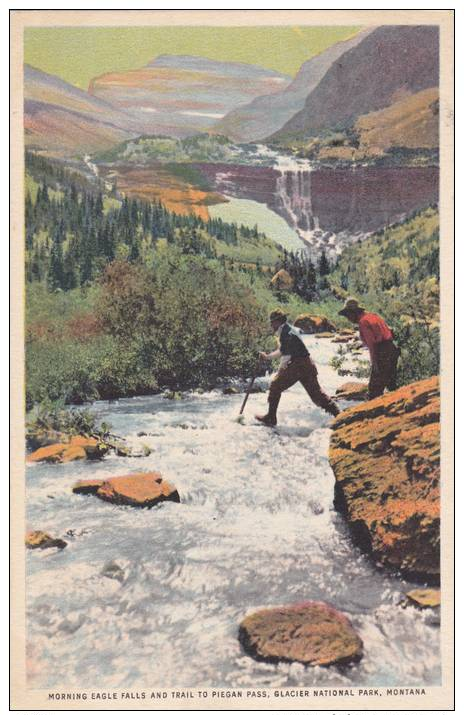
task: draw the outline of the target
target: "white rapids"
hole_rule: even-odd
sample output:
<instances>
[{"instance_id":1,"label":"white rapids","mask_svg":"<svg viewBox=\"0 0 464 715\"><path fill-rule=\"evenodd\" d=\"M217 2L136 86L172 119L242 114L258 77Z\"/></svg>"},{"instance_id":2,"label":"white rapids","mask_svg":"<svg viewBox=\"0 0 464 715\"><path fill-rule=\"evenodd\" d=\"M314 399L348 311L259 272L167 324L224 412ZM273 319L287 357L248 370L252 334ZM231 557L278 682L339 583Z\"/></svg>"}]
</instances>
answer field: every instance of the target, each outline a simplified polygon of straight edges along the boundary
<instances>
[{"instance_id":1,"label":"white rapids","mask_svg":"<svg viewBox=\"0 0 464 715\"><path fill-rule=\"evenodd\" d=\"M436 615L398 605L411 584L380 571L353 545L342 517L333 510L334 478L327 459L331 418L310 402L302 387L296 386L282 396L277 430L270 430L255 423L252 414L266 410L266 394L250 395L244 426L235 422L244 395L225 396L219 391L186 394L180 402L153 396L95 403L92 408L119 434L134 439L141 430L148 434L140 439L154 450L148 458L132 459L109 456L100 463L81 462L64 465L34 465L27 468L27 528L42 529L69 542L66 549L27 552L27 638L30 687L47 688L207 687L378 686L438 685L440 681L440 636ZM263 607L294 603L306 600L323 600L347 614L364 642L364 659L350 667L305 667L299 664L264 664L245 655L237 639L238 625L246 614ZM110 505L92 496L73 495L71 489L77 478L102 477L155 468L178 487L182 504L166 503L148 511ZM310 337L306 341L318 366L321 385L331 394L343 381L328 364L336 345Z\"/></svg>"}]
</instances>

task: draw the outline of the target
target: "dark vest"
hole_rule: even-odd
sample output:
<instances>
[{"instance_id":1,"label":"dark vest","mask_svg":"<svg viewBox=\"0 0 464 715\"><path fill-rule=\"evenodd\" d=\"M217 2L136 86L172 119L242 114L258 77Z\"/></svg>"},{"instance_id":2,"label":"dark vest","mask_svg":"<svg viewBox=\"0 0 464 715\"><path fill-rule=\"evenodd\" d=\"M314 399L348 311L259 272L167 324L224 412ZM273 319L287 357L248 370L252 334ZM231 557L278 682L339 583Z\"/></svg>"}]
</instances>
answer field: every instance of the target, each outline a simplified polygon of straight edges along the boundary
<instances>
[{"instance_id":1,"label":"dark vest","mask_svg":"<svg viewBox=\"0 0 464 715\"><path fill-rule=\"evenodd\" d=\"M287 323L285 323L282 328L280 336L280 352L284 355L288 356L289 354L292 358L301 357L305 357L309 355L309 353L300 337L292 333L292 327Z\"/></svg>"}]
</instances>

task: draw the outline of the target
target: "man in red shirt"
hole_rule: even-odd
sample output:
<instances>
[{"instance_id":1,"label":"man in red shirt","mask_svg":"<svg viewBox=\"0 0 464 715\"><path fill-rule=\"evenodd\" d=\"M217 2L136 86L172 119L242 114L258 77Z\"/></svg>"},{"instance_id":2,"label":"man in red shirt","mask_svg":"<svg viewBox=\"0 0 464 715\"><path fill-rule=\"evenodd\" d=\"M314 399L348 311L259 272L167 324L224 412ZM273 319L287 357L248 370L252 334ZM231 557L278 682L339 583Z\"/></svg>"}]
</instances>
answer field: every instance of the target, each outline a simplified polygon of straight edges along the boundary
<instances>
[{"instance_id":1,"label":"man in red shirt","mask_svg":"<svg viewBox=\"0 0 464 715\"><path fill-rule=\"evenodd\" d=\"M366 312L363 306L359 306L357 299L351 298L346 301L344 308L338 313L346 317L350 322L358 324L361 339L369 350L371 362L371 371L368 390L369 400L382 395L385 389L392 390L396 389L397 364L400 351L393 341L393 333L383 319L375 313Z\"/></svg>"}]
</instances>

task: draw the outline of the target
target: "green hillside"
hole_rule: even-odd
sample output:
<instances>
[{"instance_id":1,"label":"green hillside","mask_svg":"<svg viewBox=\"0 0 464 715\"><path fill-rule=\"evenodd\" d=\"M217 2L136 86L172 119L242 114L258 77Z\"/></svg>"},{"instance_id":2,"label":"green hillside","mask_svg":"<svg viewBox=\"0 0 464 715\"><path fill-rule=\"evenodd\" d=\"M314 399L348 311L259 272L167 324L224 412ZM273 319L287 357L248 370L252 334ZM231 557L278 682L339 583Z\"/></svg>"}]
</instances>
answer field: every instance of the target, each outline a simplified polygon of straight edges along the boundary
<instances>
[{"instance_id":1,"label":"green hillside","mask_svg":"<svg viewBox=\"0 0 464 715\"><path fill-rule=\"evenodd\" d=\"M400 380L402 384L420 378L438 374L439 370L439 217L437 209L431 207L416 214L401 224L389 227L366 240L345 250L341 256L335 269L329 276L329 282L333 293L342 300L349 296L356 297L368 309L379 313L387 319L403 349L400 368Z\"/></svg>"}]
</instances>

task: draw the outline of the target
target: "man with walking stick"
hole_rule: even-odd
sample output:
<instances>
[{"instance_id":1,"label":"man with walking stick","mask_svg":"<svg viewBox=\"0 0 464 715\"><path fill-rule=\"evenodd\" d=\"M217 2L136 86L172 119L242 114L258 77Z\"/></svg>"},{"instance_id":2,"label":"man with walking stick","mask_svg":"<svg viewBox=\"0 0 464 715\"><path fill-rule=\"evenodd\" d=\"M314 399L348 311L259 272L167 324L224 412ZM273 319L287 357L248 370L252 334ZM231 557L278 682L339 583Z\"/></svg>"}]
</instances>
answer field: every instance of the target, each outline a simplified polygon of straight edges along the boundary
<instances>
[{"instance_id":1,"label":"man with walking stick","mask_svg":"<svg viewBox=\"0 0 464 715\"><path fill-rule=\"evenodd\" d=\"M287 316L282 310L276 309L270 315L270 321L272 329L279 339L279 349L269 353L261 352L260 357L265 360L271 360L277 357L281 358L278 371L272 379L268 397L269 408L265 415L256 415L256 419L265 425L271 427L277 425L277 410L282 392L288 389L298 381L302 384L312 401L317 405L333 416L339 415L339 410L336 404L322 391L318 382L316 366L310 357L308 351L297 330L287 322Z\"/></svg>"}]
</instances>

